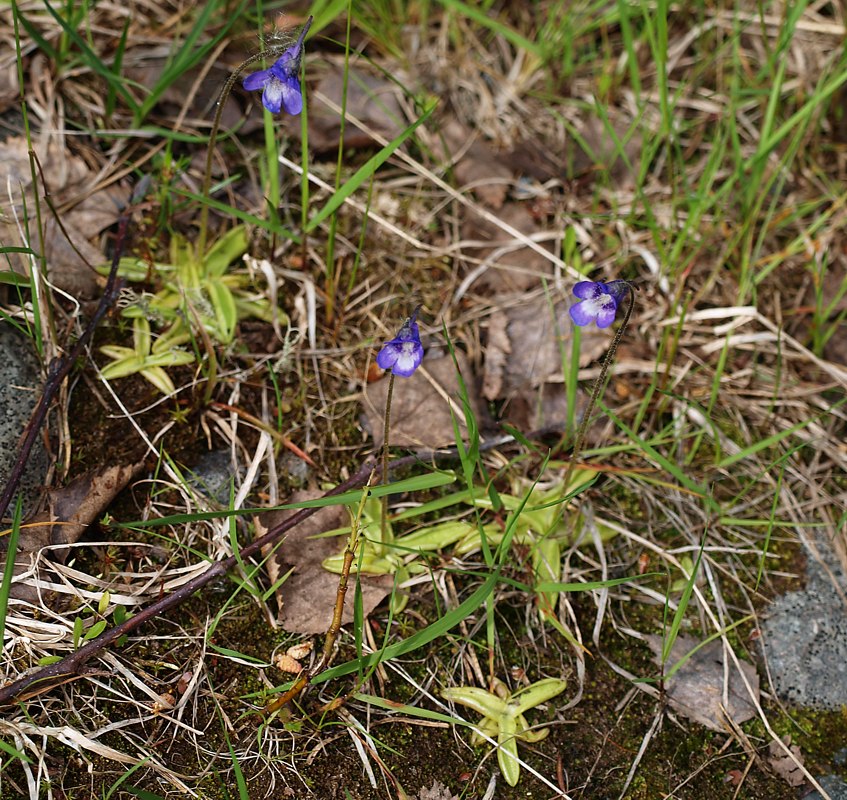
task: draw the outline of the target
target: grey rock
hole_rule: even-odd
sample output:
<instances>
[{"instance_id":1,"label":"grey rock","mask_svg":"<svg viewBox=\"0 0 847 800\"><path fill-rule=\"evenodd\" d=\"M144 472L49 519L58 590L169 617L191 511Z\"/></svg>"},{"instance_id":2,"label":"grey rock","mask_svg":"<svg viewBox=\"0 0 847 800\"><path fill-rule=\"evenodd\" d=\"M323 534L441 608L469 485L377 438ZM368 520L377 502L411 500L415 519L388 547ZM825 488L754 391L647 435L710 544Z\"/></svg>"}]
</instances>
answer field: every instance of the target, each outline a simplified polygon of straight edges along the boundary
<instances>
[{"instance_id":1,"label":"grey rock","mask_svg":"<svg viewBox=\"0 0 847 800\"><path fill-rule=\"evenodd\" d=\"M32 342L8 321L0 320L0 488L5 486L18 451L20 437L40 397L42 382L40 365ZM48 456L42 439L38 436L29 457L20 485L20 493L24 517L30 516L34 512L42 491L49 463ZM14 507L14 498L5 517L10 518Z\"/></svg>"},{"instance_id":2,"label":"grey rock","mask_svg":"<svg viewBox=\"0 0 847 800\"><path fill-rule=\"evenodd\" d=\"M825 542L817 542L817 548L830 572L810 556L807 563L807 583L804 589L783 595L774 602L763 624L763 646L775 688L781 698L800 705L833 710L838 710L847 703L847 618L843 601L832 580L845 590L847 582L834 554Z\"/></svg>"},{"instance_id":3,"label":"grey rock","mask_svg":"<svg viewBox=\"0 0 847 800\"><path fill-rule=\"evenodd\" d=\"M827 775L817 779L831 800L847 800L847 783L837 776L833 775ZM822 796L816 789L813 792L805 796L804 800L823 800Z\"/></svg>"},{"instance_id":4,"label":"grey rock","mask_svg":"<svg viewBox=\"0 0 847 800\"><path fill-rule=\"evenodd\" d=\"M232 456L229 450L215 450L203 454L188 475L188 483L195 489L224 507L228 507L230 502L230 491L233 478ZM237 481L235 487L237 493L238 486Z\"/></svg>"}]
</instances>

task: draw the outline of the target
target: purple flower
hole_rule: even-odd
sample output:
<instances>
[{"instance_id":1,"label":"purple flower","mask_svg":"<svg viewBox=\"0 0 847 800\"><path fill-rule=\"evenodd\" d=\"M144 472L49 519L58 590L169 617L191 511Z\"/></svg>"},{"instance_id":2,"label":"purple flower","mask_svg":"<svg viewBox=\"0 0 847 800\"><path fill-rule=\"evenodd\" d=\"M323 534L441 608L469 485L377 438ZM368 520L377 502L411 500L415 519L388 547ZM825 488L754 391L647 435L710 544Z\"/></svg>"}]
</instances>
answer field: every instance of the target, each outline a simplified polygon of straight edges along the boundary
<instances>
[{"instance_id":1,"label":"purple flower","mask_svg":"<svg viewBox=\"0 0 847 800\"><path fill-rule=\"evenodd\" d=\"M402 377L410 377L421 364L424 353L416 320L420 305L403 324L396 337L385 344L379 352L376 359L378 366L384 370L391 370L393 374Z\"/></svg>"},{"instance_id":2,"label":"purple flower","mask_svg":"<svg viewBox=\"0 0 847 800\"><path fill-rule=\"evenodd\" d=\"M305 37L314 19L310 17L304 26L295 44L286 50L270 68L252 73L243 80L243 87L249 91L263 89L262 102L265 108L273 113L279 113L283 106L289 114L296 115L302 111L303 103L299 72Z\"/></svg>"},{"instance_id":3,"label":"purple flower","mask_svg":"<svg viewBox=\"0 0 847 800\"><path fill-rule=\"evenodd\" d=\"M610 326L614 320L619 305L630 288L628 282L623 280L615 280L608 283L588 281L581 281L574 286L573 292L576 297L581 298L579 302L570 307L569 312L574 323L578 326L584 326L595 320L598 328L605 328Z\"/></svg>"}]
</instances>

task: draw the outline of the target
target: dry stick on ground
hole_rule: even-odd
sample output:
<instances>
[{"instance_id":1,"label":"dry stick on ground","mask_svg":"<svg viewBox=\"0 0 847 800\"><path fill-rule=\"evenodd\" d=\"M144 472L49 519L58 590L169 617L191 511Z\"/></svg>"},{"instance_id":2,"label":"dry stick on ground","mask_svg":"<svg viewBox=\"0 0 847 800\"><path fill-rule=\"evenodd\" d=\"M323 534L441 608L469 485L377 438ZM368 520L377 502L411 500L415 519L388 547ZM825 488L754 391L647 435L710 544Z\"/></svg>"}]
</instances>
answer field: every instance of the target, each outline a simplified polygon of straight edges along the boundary
<instances>
[{"instance_id":1,"label":"dry stick on ground","mask_svg":"<svg viewBox=\"0 0 847 800\"><path fill-rule=\"evenodd\" d=\"M300 510L240 550L238 554L214 563L204 572L119 625L106 631L73 653L54 663L0 688L0 705L20 702L50 689L73 678L90 658L123 635L131 633L142 624L179 605L199 589L237 565L242 559L251 557L273 543L286 532L316 513L318 506ZM324 494L324 499L365 486L371 475L378 478L383 470L374 458L368 458L354 475ZM424 463L457 458L455 447L444 451L405 456L395 460L388 467L392 471ZM483 451L515 442L515 437L505 434L479 446ZM559 429L546 428L526 435L527 439L535 439L555 433L561 433Z\"/></svg>"},{"instance_id":2,"label":"dry stick on ground","mask_svg":"<svg viewBox=\"0 0 847 800\"><path fill-rule=\"evenodd\" d=\"M264 535L242 548L238 554L214 563L207 570L141 611L123 623L108 630L62 660L0 688L0 704L16 702L38 694L77 674L85 662L98 652L121 636L129 633L145 622L180 604L198 590L230 569L237 566L240 560L250 557L270 545L287 531L299 524L317 511L317 506L300 510L270 530ZM362 487L375 468L375 462L369 458L355 474L322 496L329 497ZM407 457L395 463L413 464L417 459Z\"/></svg>"},{"instance_id":3,"label":"dry stick on ground","mask_svg":"<svg viewBox=\"0 0 847 800\"><path fill-rule=\"evenodd\" d=\"M359 505L358 512L351 521L351 533L344 551L344 559L338 585L331 623L326 634L322 653L318 661L307 670L303 670L289 689L266 706L264 710L267 715L275 713L297 697L312 679L328 667L331 661L334 648L342 623L345 601L351 569L359 543L359 526L375 470L372 469ZM388 475L387 462L383 456L382 465L382 475ZM385 494L383 500L388 499Z\"/></svg>"},{"instance_id":4,"label":"dry stick on ground","mask_svg":"<svg viewBox=\"0 0 847 800\"><path fill-rule=\"evenodd\" d=\"M115 301L120 289L117 273L128 228L132 203L131 199L130 205L120 218L112 262L106 286L97 309L75 345L67 355L53 360L49 366L41 398L21 436L18 455L10 471L9 478L0 498L0 518L5 514L18 487L32 448L55 395L89 342L95 329Z\"/></svg>"}]
</instances>

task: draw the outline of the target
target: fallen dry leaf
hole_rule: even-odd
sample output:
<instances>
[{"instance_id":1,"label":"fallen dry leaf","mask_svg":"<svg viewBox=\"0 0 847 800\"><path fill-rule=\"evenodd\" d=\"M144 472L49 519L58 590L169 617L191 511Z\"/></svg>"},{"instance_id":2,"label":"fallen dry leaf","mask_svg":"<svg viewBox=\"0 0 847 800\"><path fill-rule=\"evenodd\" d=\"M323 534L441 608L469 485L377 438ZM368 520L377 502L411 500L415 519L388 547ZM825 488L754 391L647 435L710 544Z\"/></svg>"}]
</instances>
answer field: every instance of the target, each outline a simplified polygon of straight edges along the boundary
<instances>
[{"instance_id":1,"label":"fallen dry leaf","mask_svg":"<svg viewBox=\"0 0 847 800\"><path fill-rule=\"evenodd\" d=\"M192 128L198 119L205 125L214 115L222 86L231 74L231 69L224 64L214 64L203 79L198 80L202 70L198 66L181 73L171 82L161 95L157 105L163 115L174 117L183 112L183 108L190 95L190 102L185 114ZM156 86L164 71L171 63L172 57L168 55L150 55L150 45L128 49L124 58L124 79L144 86ZM236 129L245 117L234 95L230 94L226 99L222 112L221 129L227 132ZM261 127L262 114L258 114L258 127ZM240 134L247 132L242 129Z\"/></svg>"},{"instance_id":2,"label":"fallen dry leaf","mask_svg":"<svg viewBox=\"0 0 847 800\"><path fill-rule=\"evenodd\" d=\"M608 123L615 134L611 136L606 123L594 114L587 116L578 126L580 138L567 138L563 155L563 163L566 174L571 177L584 172L602 170L608 171L617 188L622 189L631 188L636 184L642 149L642 138L639 131L631 132L632 119L623 113L613 112L608 115Z\"/></svg>"},{"instance_id":3,"label":"fallen dry leaf","mask_svg":"<svg viewBox=\"0 0 847 800\"><path fill-rule=\"evenodd\" d=\"M55 546L73 544L79 540L89 525L101 516L114 499L143 468L143 461L135 464L109 467L81 476L63 487L49 490L47 494L48 510L26 521L20 532L17 555L15 561L15 575L20 575L31 567L31 555L45 547L52 547L51 558L63 561L67 556L67 549ZM10 596L32 602L38 595L37 589L27 583L13 582Z\"/></svg>"},{"instance_id":4,"label":"fallen dry leaf","mask_svg":"<svg viewBox=\"0 0 847 800\"><path fill-rule=\"evenodd\" d=\"M462 228L464 240L491 241L491 246L482 247L470 252L474 257L482 259L492 258L490 265L472 284L472 291L493 293L522 292L541 286L541 278L552 274L552 263L540 253L524 245L493 222L483 219L473 212L467 212ZM497 216L504 222L527 236L542 232L544 228L536 220L528 202L508 201L498 211Z\"/></svg>"},{"instance_id":5,"label":"fallen dry leaf","mask_svg":"<svg viewBox=\"0 0 847 800\"><path fill-rule=\"evenodd\" d=\"M347 114L362 122L362 127L348 121L344 131L344 146L353 149L372 146L375 142L366 128L390 141L396 138L407 125L398 98L399 86L385 78L373 75L354 65L349 68L346 105ZM314 152L328 152L337 150L340 133L340 115L326 103L321 101L321 95L337 107L342 107L344 84L344 74L342 66L332 63L316 88L315 96L318 102L312 102L309 113L309 148ZM300 129L299 120L292 127L293 134L298 136Z\"/></svg>"},{"instance_id":6,"label":"fallen dry leaf","mask_svg":"<svg viewBox=\"0 0 847 800\"><path fill-rule=\"evenodd\" d=\"M805 783L805 777L800 767L805 762L800 748L796 745L791 745L791 735L785 735L782 740L788 746L793 758L789 756L777 742L771 741L769 745L767 759L768 763L777 775L793 787L797 787Z\"/></svg>"},{"instance_id":7,"label":"fallen dry leaf","mask_svg":"<svg viewBox=\"0 0 847 800\"><path fill-rule=\"evenodd\" d=\"M73 155L51 139L48 144L32 143L48 183L47 189L55 207L61 210L61 226L43 205L44 229L44 251L50 279L55 286L79 299L89 299L98 295L98 277L93 268L105 261L101 250L91 242L119 217L128 193L121 186L110 186L91 192L90 187L95 177L83 160ZM27 145L23 137L12 137L0 143L0 188L3 194L0 204L0 242L6 246L30 246L38 252L40 245L33 218L29 219L29 243L21 233L24 198L31 216L33 206L33 193ZM8 254L9 262L14 270L27 275L29 259L21 254ZM45 187L38 186L39 195L45 194Z\"/></svg>"},{"instance_id":8,"label":"fallen dry leaf","mask_svg":"<svg viewBox=\"0 0 847 800\"><path fill-rule=\"evenodd\" d=\"M489 317L487 326L488 336L485 351L485 365L483 377L482 396L489 401L495 400L506 394L504 385L507 374L509 357L512 352L512 345L507 331L509 319L507 313L497 310Z\"/></svg>"},{"instance_id":9,"label":"fallen dry leaf","mask_svg":"<svg viewBox=\"0 0 847 800\"><path fill-rule=\"evenodd\" d=\"M421 368L410 377L396 379L392 398L389 443L393 446L429 449L455 444L451 405L462 430L466 432L459 394L459 385L453 360L447 356L437 359L425 359ZM389 381L384 379L365 387L364 402L367 428L373 437L375 446L380 447L383 441L384 413ZM457 360L470 396L470 401L478 421L481 409L474 388L475 383L467 358L457 350Z\"/></svg>"},{"instance_id":10,"label":"fallen dry leaf","mask_svg":"<svg viewBox=\"0 0 847 800\"><path fill-rule=\"evenodd\" d=\"M275 557L280 574L293 570L281 587L279 594L281 598L280 621L286 631L307 634L325 633L330 625L336 598L339 576L325 570L321 565L324 559L341 551L344 545L344 537L310 538L316 535L349 524L349 515L343 506L330 506L321 509L288 532L282 545L277 551ZM366 618L390 592L394 583L392 575L378 576L361 575L363 609ZM290 510L266 512L257 518L257 531L270 529L294 513ZM353 621L353 575L344 610L343 625ZM319 492L299 492L292 495L291 502L297 502L318 498Z\"/></svg>"},{"instance_id":11,"label":"fallen dry leaf","mask_svg":"<svg viewBox=\"0 0 847 800\"><path fill-rule=\"evenodd\" d=\"M483 379L483 396L488 400L507 400L502 413L506 420L523 430L538 429L548 426L562 427L569 421L564 376L568 372L571 349L572 325L564 302L556 303L553 309L545 296L509 307L509 298L494 297L493 306L506 308L489 316ZM580 343L580 366L585 366L603 355L612 334L589 329L583 331Z\"/></svg>"},{"instance_id":12,"label":"fallen dry leaf","mask_svg":"<svg viewBox=\"0 0 847 800\"><path fill-rule=\"evenodd\" d=\"M687 718L713 730L726 731L727 725L722 707L724 683L724 650L721 641L715 640L697 650L672 677L665 681L666 697L672 708ZM726 714L738 725L756 716L756 708L737 672L735 666L731 664L728 671L729 687ZM680 636L675 641L665 669L668 671L699 644L694 638ZM755 695L756 703L759 697L759 678L754 666L742 661L741 668ZM659 665L663 644L662 636L649 635L645 638L654 654L654 661Z\"/></svg>"},{"instance_id":13,"label":"fallen dry leaf","mask_svg":"<svg viewBox=\"0 0 847 800\"><path fill-rule=\"evenodd\" d=\"M484 205L494 209L500 209L505 202L509 187L514 178L508 159L496 153L470 129L457 120L452 120L441 130L441 135L446 157L452 162L455 180L460 189L468 185Z\"/></svg>"}]
</instances>

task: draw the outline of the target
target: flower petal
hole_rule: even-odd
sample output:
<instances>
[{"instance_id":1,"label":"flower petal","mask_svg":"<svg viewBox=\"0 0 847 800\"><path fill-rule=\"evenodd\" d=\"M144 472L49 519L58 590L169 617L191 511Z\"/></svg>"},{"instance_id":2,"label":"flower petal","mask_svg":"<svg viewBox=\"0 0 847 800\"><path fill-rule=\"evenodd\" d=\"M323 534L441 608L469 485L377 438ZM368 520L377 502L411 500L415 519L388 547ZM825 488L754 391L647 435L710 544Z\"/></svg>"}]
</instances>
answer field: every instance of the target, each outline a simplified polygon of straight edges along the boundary
<instances>
[{"instance_id":1,"label":"flower petal","mask_svg":"<svg viewBox=\"0 0 847 800\"><path fill-rule=\"evenodd\" d=\"M287 112L292 115L298 115L302 111L303 105L303 100L298 78L296 77L291 80L281 82L282 92L282 102Z\"/></svg>"},{"instance_id":2,"label":"flower petal","mask_svg":"<svg viewBox=\"0 0 847 800\"><path fill-rule=\"evenodd\" d=\"M273 113L280 113L283 99L284 84L272 75L265 86L262 97L262 103L267 110Z\"/></svg>"},{"instance_id":3,"label":"flower petal","mask_svg":"<svg viewBox=\"0 0 847 800\"><path fill-rule=\"evenodd\" d=\"M416 320L417 314L420 307L417 307L409 318L405 320L395 338L387 342L378 353L376 361L379 367L385 370L391 369L393 374L403 377L410 377L420 365L424 355L424 349L420 339L420 335Z\"/></svg>"},{"instance_id":4,"label":"flower petal","mask_svg":"<svg viewBox=\"0 0 847 800\"><path fill-rule=\"evenodd\" d=\"M608 301L600 302L596 317L596 321L598 328L608 328L614 321L617 309L617 305L611 295L606 295Z\"/></svg>"},{"instance_id":5,"label":"flower petal","mask_svg":"<svg viewBox=\"0 0 847 800\"><path fill-rule=\"evenodd\" d=\"M387 370L392 368L400 355L399 350L399 345L392 341L384 345L377 355L376 360L378 366L383 370Z\"/></svg>"},{"instance_id":6,"label":"flower petal","mask_svg":"<svg viewBox=\"0 0 847 800\"><path fill-rule=\"evenodd\" d=\"M252 73L245 77L242 84L244 88L249 91L257 90L264 87L271 75L271 70L262 70Z\"/></svg>"},{"instance_id":7,"label":"flower petal","mask_svg":"<svg viewBox=\"0 0 847 800\"><path fill-rule=\"evenodd\" d=\"M613 298L616 304L619 305L630 290L630 284L624 280L614 280L605 285L605 289Z\"/></svg>"},{"instance_id":8,"label":"flower petal","mask_svg":"<svg viewBox=\"0 0 847 800\"><path fill-rule=\"evenodd\" d=\"M404 342L399 349L400 351L392 369L393 374L402 377L410 377L421 364L423 356L423 348L419 343L413 342Z\"/></svg>"},{"instance_id":9,"label":"flower petal","mask_svg":"<svg viewBox=\"0 0 847 800\"><path fill-rule=\"evenodd\" d=\"M575 325L580 326L584 326L589 324L596 318L596 311L593 307L590 301L582 301L570 307L569 313Z\"/></svg>"},{"instance_id":10,"label":"flower petal","mask_svg":"<svg viewBox=\"0 0 847 800\"><path fill-rule=\"evenodd\" d=\"M285 51L270 68L274 75L280 80L285 81L298 74L300 64L299 57L297 57L296 48L292 47Z\"/></svg>"},{"instance_id":11,"label":"flower petal","mask_svg":"<svg viewBox=\"0 0 847 800\"><path fill-rule=\"evenodd\" d=\"M601 294L606 292L606 287L602 282L586 281L580 281L573 288L573 292L575 296L581 299L594 299Z\"/></svg>"}]
</instances>

